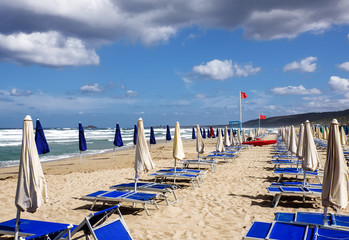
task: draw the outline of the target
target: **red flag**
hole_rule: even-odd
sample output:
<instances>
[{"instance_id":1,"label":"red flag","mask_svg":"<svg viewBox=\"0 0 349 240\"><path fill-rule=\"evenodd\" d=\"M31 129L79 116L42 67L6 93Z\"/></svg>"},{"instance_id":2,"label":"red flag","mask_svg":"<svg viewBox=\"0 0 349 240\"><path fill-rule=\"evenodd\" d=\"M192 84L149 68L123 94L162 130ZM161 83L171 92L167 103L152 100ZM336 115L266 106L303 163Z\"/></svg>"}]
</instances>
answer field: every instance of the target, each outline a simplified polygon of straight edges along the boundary
<instances>
[{"instance_id":1,"label":"red flag","mask_svg":"<svg viewBox=\"0 0 349 240\"><path fill-rule=\"evenodd\" d=\"M264 115L260 115L260 119L266 119L266 116Z\"/></svg>"},{"instance_id":2,"label":"red flag","mask_svg":"<svg viewBox=\"0 0 349 240\"><path fill-rule=\"evenodd\" d=\"M243 92L241 92L241 99L243 99L247 98L247 94Z\"/></svg>"}]
</instances>

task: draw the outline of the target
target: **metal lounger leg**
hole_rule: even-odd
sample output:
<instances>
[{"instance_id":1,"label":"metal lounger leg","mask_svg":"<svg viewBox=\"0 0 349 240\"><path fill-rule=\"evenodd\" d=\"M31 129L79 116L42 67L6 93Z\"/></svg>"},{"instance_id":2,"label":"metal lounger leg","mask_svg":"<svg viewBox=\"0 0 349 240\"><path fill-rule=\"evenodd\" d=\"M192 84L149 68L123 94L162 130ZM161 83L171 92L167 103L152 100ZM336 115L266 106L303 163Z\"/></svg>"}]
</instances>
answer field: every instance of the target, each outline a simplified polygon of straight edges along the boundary
<instances>
[{"instance_id":1,"label":"metal lounger leg","mask_svg":"<svg viewBox=\"0 0 349 240\"><path fill-rule=\"evenodd\" d=\"M280 182L282 180L283 176L283 174L280 174L278 179L277 182Z\"/></svg>"},{"instance_id":2,"label":"metal lounger leg","mask_svg":"<svg viewBox=\"0 0 349 240\"><path fill-rule=\"evenodd\" d=\"M147 207L145 203L143 203L143 206L148 216L150 216L150 214Z\"/></svg>"},{"instance_id":3,"label":"metal lounger leg","mask_svg":"<svg viewBox=\"0 0 349 240\"><path fill-rule=\"evenodd\" d=\"M276 194L272 202L274 208L277 207L281 197L281 194Z\"/></svg>"},{"instance_id":4,"label":"metal lounger leg","mask_svg":"<svg viewBox=\"0 0 349 240\"><path fill-rule=\"evenodd\" d=\"M97 199L95 199L92 204L90 208L91 211L94 207L97 201Z\"/></svg>"}]
</instances>

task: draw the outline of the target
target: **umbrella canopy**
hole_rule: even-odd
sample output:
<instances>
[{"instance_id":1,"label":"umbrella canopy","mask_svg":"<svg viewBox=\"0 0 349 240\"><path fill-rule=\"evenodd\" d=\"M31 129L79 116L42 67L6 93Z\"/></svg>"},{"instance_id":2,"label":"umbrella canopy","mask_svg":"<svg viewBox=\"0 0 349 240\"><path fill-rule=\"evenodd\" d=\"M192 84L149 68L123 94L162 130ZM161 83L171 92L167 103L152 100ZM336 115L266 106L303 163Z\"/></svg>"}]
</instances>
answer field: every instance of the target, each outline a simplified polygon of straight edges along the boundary
<instances>
[{"instance_id":1,"label":"umbrella canopy","mask_svg":"<svg viewBox=\"0 0 349 240\"><path fill-rule=\"evenodd\" d=\"M213 138L215 138L214 130L213 129L212 124L210 127L210 136Z\"/></svg>"},{"instance_id":2,"label":"umbrella canopy","mask_svg":"<svg viewBox=\"0 0 349 240\"><path fill-rule=\"evenodd\" d=\"M171 135L169 125L167 125L166 137L166 141L170 141L171 139Z\"/></svg>"},{"instance_id":3,"label":"umbrella canopy","mask_svg":"<svg viewBox=\"0 0 349 240\"><path fill-rule=\"evenodd\" d=\"M192 139L196 139L195 130L193 126L192 131Z\"/></svg>"},{"instance_id":4,"label":"umbrella canopy","mask_svg":"<svg viewBox=\"0 0 349 240\"><path fill-rule=\"evenodd\" d=\"M174 139L173 148L173 157L174 159L183 160L185 156L183 148L183 145L180 133L180 126L179 122L176 122L175 129Z\"/></svg>"},{"instance_id":5,"label":"umbrella canopy","mask_svg":"<svg viewBox=\"0 0 349 240\"><path fill-rule=\"evenodd\" d=\"M202 137L205 138L206 138L206 131L203 127L202 132Z\"/></svg>"},{"instance_id":6,"label":"umbrella canopy","mask_svg":"<svg viewBox=\"0 0 349 240\"><path fill-rule=\"evenodd\" d=\"M225 151L223 140L221 132L221 129L219 129L218 134L216 147L216 151L221 152Z\"/></svg>"},{"instance_id":7,"label":"umbrella canopy","mask_svg":"<svg viewBox=\"0 0 349 240\"><path fill-rule=\"evenodd\" d=\"M207 130L207 137L210 138L211 138L211 135L209 127Z\"/></svg>"},{"instance_id":8,"label":"umbrella canopy","mask_svg":"<svg viewBox=\"0 0 349 240\"><path fill-rule=\"evenodd\" d=\"M325 208L329 207L338 208L342 209L347 207L349 200L348 186L349 182L348 177L348 170L342 148L341 143L338 123L336 119L333 119L330 126L328 143L327 146L327 151L325 167L324 172L322 192L322 204Z\"/></svg>"},{"instance_id":9,"label":"umbrella canopy","mask_svg":"<svg viewBox=\"0 0 349 240\"><path fill-rule=\"evenodd\" d=\"M225 127L224 141L224 145L226 146L230 146L231 145L229 136L228 131L228 129L226 125Z\"/></svg>"},{"instance_id":10,"label":"umbrella canopy","mask_svg":"<svg viewBox=\"0 0 349 240\"><path fill-rule=\"evenodd\" d=\"M38 154L42 154L49 153L50 151L49 146L46 140L43 129L39 120L38 118L36 122L35 140L36 145L38 153Z\"/></svg>"},{"instance_id":11,"label":"umbrella canopy","mask_svg":"<svg viewBox=\"0 0 349 240\"><path fill-rule=\"evenodd\" d=\"M236 132L237 136L237 141L240 146L242 143L241 135L240 134L240 130L237 130L237 134Z\"/></svg>"},{"instance_id":12,"label":"umbrella canopy","mask_svg":"<svg viewBox=\"0 0 349 240\"><path fill-rule=\"evenodd\" d=\"M340 127L340 135L341 143L342 145L346 145L346 141L347 143L345 132L343 127L344 126Z\"/></svg>"},{"instance_id":13,"label":"umbrella canopy","mask_svg":"<svg viewBox=\"0 0 349 240\"><path fill-rule=\"evenodd\" d=\"M198 154L200 154L204 153L204 144L201 134L199 125L196 126L197 130L196 146L196 152L197 150Z\"/></svg>"},{"instance_id":14,"label":"umbrella canopy","mask_svg":"<svg viewBox=\"0 0 349 240\"><path fill-rule=\"evenodd\" d=\"M116 128L114 140L114 146L120 147L123 146L123 142L120 129L118 122L116 125Z\"/></svg>"},{"instance_id":15,"label":"umbrella canopy","mask_svg":"<svg viewBox=\"0 0 349 240\"><path fill-rule=\"evenodd\" d=\"M246 138L245 129L242 129L242 141L245 142L246 142Z\"/></svg>"},{"instance_id":16,"label":"umbrella canopy","mask_svg":"<svg viewBox=\"0 0 349 240\"><path fill-rule=\"evenodd\" d=\"M298 143L296 155L299 159L302 159L303 157L303 150L304 134L304 124L301 124L300 127L298 141Z\"/></svg>"},{"instance_id":17,"label":"umbrella canopy","mask_svg":"<svg viewBox=\"0 0 349 240\"><path fill-rule=\"evenodd\" d=\"M80 151L86 151L87 149L86 141L84 133L84 130L82 126L81 122L79 122L79 147Z\"/></svg>"},{"instance_id":18,"label":"umbrella canopy","mask_svg":"<svg viewBox=\"0 0 349 240\"><path fill-rule=\"evenodd\" d=\"M234 130L230 129L230 140L231 146L235 146L234 137L233 131Z\"/></svg>"},{"instance_id":19,"label":"umbrella canopy","mask_svg":"<svg viewBox=\"0 0 349 240\"><path fill-rule=\"evenodd\" d=\"M137 125L134 125L134 129L133 140L134 145L138 144L137 143L137 133L138 129L137 131Z\"/></svg>"},{"instance_id":20,"label":"umbrella canopy","mask_svg":"<svg viewBox=\"0 0 349 240\"><path fill-rule=\"evenodd\" d=\"M137 129L137 140L135 158L135 166L134 164L135 172L135 180L136 184L139 178L139 174L145 173L154 168L156 166L155 165L152 160L148 147L144 132L143 120L141 118L138 120Z\"/></svg>"},{"instance_id":21,"label":"umbrella canopy","mask_svg":"<svg viewBox=\"0 0 349 240\"><path fill-rule=\"evenodd\" d=\"M294 126L292 125L290 128L290 133L289 144L288 151L292 154L296 154L297 152L296 135Z\"/></svg>"},{"instance_id":22,"label":"umbrella canopy","mask_svg":"<svg viewBox=\"0 0 349 240\"><path fill-rule=\"evenodd\" d=\"M303 150L302 157L303 155L302 167L304 170L305 173L307 169L313 171L319 168L319 159L314 140L311 130L310 123L308 120L305 123L304 135L303 144Z\"/></svg>"},{"instance_id":23,"label":"umbrella canopy","mask_svg":"<svg viewBox=\"0 0 349 240\"><path fill-rule=\"evenodd\" d=\"M47 202L47 190L46 181L42 169L38 153L36 147L34 138L33 125L31 117L29 115L25 117L23 124L23 133L22 144L19 168L18 179L15 201L15 204L18 210L23 211L34 213L43 203Z\"/></svg>"},{"instance_id":24,"label":"umbrella canopy","mask_svg":"<svg viewBox=\"0 0 349 240\"><path fill-rule=\"evenodd\" d=\"M150 144L156 144L155 134L154 131L153 127L151 127L150 132Z\"/></svg>"},{"instance_id":25,"label":"umbrella canopy","mask_svg":"<svg viewBox=\"0 0 349 240\"><path fill-rule=\"evenodd\" d=\"M47 187L45 178L42 169L38 153L35 142L33 129L33 125L31 117L29 115L25 117L23 124L23 132L21 153L20 160L16 193L15 200L15 204L17 208L17 213L15 229L15 239L18 239L19 228L20 222L20 215L21 211L26 211L32 213L36 212L36 211L42 204L46 203L48 198L47 193Z\"/></svg>"}]
</instances>

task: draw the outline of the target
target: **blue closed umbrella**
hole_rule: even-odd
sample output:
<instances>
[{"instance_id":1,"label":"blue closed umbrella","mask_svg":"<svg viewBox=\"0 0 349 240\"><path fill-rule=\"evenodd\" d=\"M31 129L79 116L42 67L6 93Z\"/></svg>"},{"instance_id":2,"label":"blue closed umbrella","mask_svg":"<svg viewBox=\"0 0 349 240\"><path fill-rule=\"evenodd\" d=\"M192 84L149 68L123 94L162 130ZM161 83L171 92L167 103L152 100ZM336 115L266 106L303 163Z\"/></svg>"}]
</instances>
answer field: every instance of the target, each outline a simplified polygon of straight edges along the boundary
<instances>
[{"instance_id":1,"label":"blue closed umbrella","mask_svg":"<svg viewBox=\"0 0 349 240\"><path fill-rule=\"evenodd\" d=\"M202 137L205 138L206 138L206 131L203 127L202 132Z\"/></svg>"},{"instance_id":2,"label":"blue closed umbrella","mask_svg":"<svg viewBox=\"0 0 349 240\"><path fill-rule=\"evenodd\" d=\"M192 139L196 139L195 130L193 126L192 131Z\"/></svg>"},{"instance_id":3,"label":"blue closed umbrella","mask_svg":"<svg viewBox=\"0 0 349 240\"><path fill-rule=\"evenodd\" d=\"M216 136L218 136L219 130L218 132L218 127L216 131Z\"/></svg>"},{"instance_id":4,"label":"blue closed umbrella","mask_svg":"<svg viewBox=\"0 0 349 240\"><path fill-rule=\"evenodd\" d=\"M166 139L168 141L172 140L171 139L171 137L169 125L167 125Z\"/></svg>"},{"instance_id":5,"label":"blue closed umbrella","mask_svg":"<svg viewBox=\"0 0 349 240\"><path fill-rule=\"evenodd\" d=\"M211 138L210 129L207 129L207 137L210 138Z\"/></svg>"},{"instance_id":6,"label":"blue closed umbrella","mask_svg":"<svg viewBox=\"0 0 349 240\"><path fill-rule=\"evenodd\" d=\"M119 147L123 146L123 142L120 129L118 122L116 125L116 128L114 140L114 145L118 147Z\"/></svg>"},{"instance_id":7,"label":"blue closed umbrella","mask_svg":"<svg viewBox=\"0 0 349 240\"><path fill-rule=\"evenodd\" d=\"M81 153L82 151L86 151L87 149L86 141L84 133L84 129L83 128L81 122L79 122L79 141L80 157L80 163L82 162L81 157Z\"/></svg>"},{"instance_id":8,"label":"blue closed umbrella","mask_svg":"<svg viewBox=\"0 0 349 240\"><path fill-rule=\"evenodd\" d=\"M42 154L49 153L50 151L47 141L45 137L43 129L39 120L40 119L37 119L36 124L35 139L36 145L38 152L38 154Z\"/></svg>"},{"instance_id":9,"label":"blue closed umbrella","mask_svg":"<svg viewBox=\"0 0 349 240\"><path fill-rule=\"evenodd\" d=\"M137 125L134 125L134 129L133 140L134 145L138 144L137 143Z\"/></svg>"},{"instance_id":10,"label":"blue closed umbrella","mask_svg":"<svg viewBox=\"0 0 349 240\"><path fill-rule=\"evenodd\" d=\"M151 127L150 132L150 144L156 144L156 141L153 127Z\"/></svg>"}]
</instances>

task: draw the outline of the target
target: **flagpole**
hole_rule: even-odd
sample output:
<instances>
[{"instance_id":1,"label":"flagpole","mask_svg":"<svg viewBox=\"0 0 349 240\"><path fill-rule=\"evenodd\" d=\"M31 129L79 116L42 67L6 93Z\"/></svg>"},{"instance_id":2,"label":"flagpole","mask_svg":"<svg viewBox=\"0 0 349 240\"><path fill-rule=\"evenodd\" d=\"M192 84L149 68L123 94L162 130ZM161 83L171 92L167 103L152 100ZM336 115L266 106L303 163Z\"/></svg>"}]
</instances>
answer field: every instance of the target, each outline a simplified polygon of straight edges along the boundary
<instances>
[{"instance_id":1,"label":"flagpole","mask_svg":"<svg viewBox=\"0 0 349 240\"><path fill-rule=\"evenodd\" d=\"M239 95L240 103L240 131L242 128L242 114L241 99L241 90Z\"/></svg>"},{"instance_id":2,"label":"flagpole","mask_svg":"<svg viewBox=\"0 0 349 240\"><path fill-rule=\"evenodd\" d=\"M260 127L260 123L261 115L259 115L259 129Z\"/></svg>"}]
</instances>

